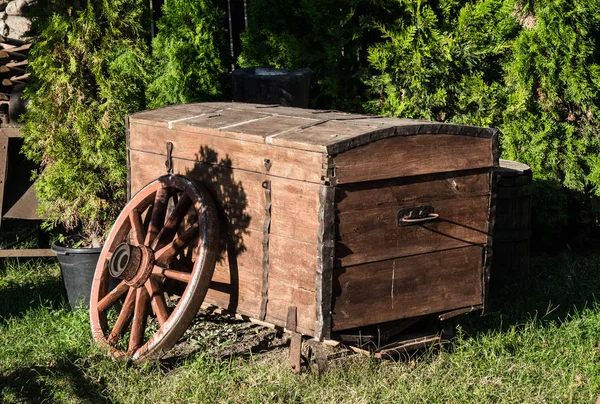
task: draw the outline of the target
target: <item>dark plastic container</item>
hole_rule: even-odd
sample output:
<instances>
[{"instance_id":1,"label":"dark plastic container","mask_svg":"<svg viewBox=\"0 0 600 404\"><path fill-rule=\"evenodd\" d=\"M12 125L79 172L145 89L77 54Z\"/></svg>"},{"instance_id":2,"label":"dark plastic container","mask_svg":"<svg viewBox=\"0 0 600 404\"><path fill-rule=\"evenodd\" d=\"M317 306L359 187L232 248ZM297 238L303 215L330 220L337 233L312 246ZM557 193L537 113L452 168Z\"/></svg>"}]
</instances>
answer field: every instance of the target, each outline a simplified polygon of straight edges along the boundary
<instances>
[{"instance_id":1,"label":"dark plastic container","mask_svg":"<svg viewBox=\"0 0 600 404\"><path fill-rule=\"evenodd\" d=\"M89 307L89 299L95 270L102 248L69 248L53 243L51 249L56 253L61 269L64 284L70 306L74 309L78 307Z\"/></svg>"},{"instance_id":2,"label":"dark plastic container","mask_svg":"<svg viewBox=\"0 0 600 404\"><path fill-rule=\"evenodd\" d=\"M311 70L307 68L305 69L293 70L279 69L264 67L249 67L251 68L236 69L231 74L232 80L233 100L239 102L266 104L275 104L285 106L307 108L309 103L309 97L311 81Z\"/></svg>"}]
</instances>

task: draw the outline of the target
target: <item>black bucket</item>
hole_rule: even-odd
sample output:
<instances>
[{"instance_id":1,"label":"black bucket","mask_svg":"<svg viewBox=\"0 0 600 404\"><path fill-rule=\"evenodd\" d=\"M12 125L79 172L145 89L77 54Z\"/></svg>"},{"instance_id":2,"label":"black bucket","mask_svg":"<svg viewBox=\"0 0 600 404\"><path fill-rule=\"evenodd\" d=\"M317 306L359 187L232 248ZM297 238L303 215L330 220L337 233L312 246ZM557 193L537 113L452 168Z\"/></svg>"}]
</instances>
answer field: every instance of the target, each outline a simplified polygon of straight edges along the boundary
<instances>
[{"instance_id":1,"label":"black bucket","mask_svg":"<svg viewBox=\"0 0 600 404\"><path fill-rule=\"evenodd\" d=\"M77 307L89 307L90 294L95 270L102 248L69 248L53 243L51 249L56 253L61 269L64 284L70 306L74 309Z\"/></svg>"},{"instance_id":2,"label":"black bucket","mask_svg":"<svg viewBox=\"0 0 600 404\"><path fill-rule=\"evenodd\" d=\"M309 103L309 97L311 82L311 70L307 68L303 69L295 70L278 69L265 67L248 67L250 68L236 69L231 73L232 80L233 100L239 102L266 104L276 104L284 106L307 108Z\"/></svg>"}]
</instances>

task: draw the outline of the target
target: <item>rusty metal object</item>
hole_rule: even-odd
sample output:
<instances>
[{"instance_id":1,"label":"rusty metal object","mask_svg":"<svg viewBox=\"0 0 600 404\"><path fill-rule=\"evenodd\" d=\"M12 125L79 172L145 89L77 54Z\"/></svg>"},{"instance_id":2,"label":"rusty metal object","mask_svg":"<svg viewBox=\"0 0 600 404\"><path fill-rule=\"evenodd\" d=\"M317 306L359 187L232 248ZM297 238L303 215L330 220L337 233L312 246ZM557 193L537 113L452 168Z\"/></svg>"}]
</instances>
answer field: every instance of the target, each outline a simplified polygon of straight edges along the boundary
<instances>
[{"instance_id":1,"label":"rusty metal object","mask_svg":"<svg viewBox=\"0 0 600 404\"><path fill-rule=\"evenodd\" d=\"M301 359L302 339L302 335L297 332L297 309L294 305L294 307L289 307L288 310L286 328L291 334L289 352L289 364L292 372L297 373L301 372Z\"/></svg>"},{"instance_id":2,"label":"rusty metal object","mask_svg":"<svg viewBox=\"0 0 600 404\"><path fill-rule=\"evenodd\" d=\"M145 284L152 272L154 267L154 253L152 249L144 245L140 246L136 246L125 243L118 246L110 260L109 267L109 272L112 277L122 279L131 287L138 288Z\"/></svg>"},{"instance_id":3,"label":"rusty metal object","mask_svg":"<svg viewBox=\"0 0 600 404\"><path fill-rule=\"evenodd\" d=\"M269 241L271 221L271 181L265 180L262 185L264 190L265 198L265 205L264 209L265 213L265 218L263 226L263 255L262 262L263 270L262 277L261 300L260 313L259 318L264 321L267 313L268 295L268 280L270 264L269 261Z\"/></svg>"},{"instance_id":4,"label":"rusty metal object","mask_svg":"<svg viewBox=\"0 0 600 404\"><path fill-rule=\"evenodd\" d=\"M108 237L101 254L94 278L90 301L90 319L93 337L98 344L108 349L113 356L139 362L159 356L171 348L183 334L195 316L206 295L213 274L219 247L219 221L215 204L207 190L200 184L181 176L167 175L152 182L134 196L118 217ZM165 287L167 279L181 283L186 286L182 295L177 299L164 299L172 291ZM147 338L147 329L152 321L158 322L158 329ZM122 281L114 290L108 292L108 282L114 278ZM110 310L118 311L118 316L107 316ZM129 341L119 342L129 331ZM177 301L173 308L166 301ZM197 220L186 220L192 216ZM144 215L151 218L144 221Z\"/></svg>"}]
</instances>

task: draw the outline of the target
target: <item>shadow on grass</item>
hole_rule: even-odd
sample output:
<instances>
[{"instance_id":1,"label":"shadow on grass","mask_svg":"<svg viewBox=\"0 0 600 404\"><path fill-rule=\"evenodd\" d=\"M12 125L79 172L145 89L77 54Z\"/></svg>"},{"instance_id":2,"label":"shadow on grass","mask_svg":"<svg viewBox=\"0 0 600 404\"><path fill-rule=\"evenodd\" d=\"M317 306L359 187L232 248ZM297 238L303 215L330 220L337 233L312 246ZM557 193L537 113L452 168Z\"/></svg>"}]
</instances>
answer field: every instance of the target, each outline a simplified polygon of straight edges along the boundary
<instances>
[{"instance_id":1,"label":"shadow on grass","mask_svg":"<svg viewBox=\"0 0 600 404\"><path fill-rule=\"evenodd\" d=\"M466 332L473 334L495 330L503 331L513 326L517 326L533 319L543 322L553 322L560 323L568 319L571 314L582 311L587 308L593 308L598 301L600 290L600 254L596 253L581 255L568 251L556 255L540 255L532 257L528 276L518 282L505 283L493 292L489 302L487 314L483 316L475 313L457 317L453 323L461 325Z\"/></svg>"},{"instance_id":2,"label":"shadow on grass","mask_svg":"<svg viewBox=\"0 0 600 404\"><path fill-rule=\"evenodd\" d=\"M104 388L101 384L93 383L86 379L80 368L72 362L64 360L47 366L35 366L16 369L4 376L0 376L0 390L5 398L18 402L27 402L54 401L53 391L60 392L61 396L66 393L73 396L68 398L80 402L107 403L112 402L101 394Z\"/></svg>"},{"instance_id":3,"label":"shadow on grass","mask_svg":"<svg viewBox=\"0 0 600 404\"><path fill-rule=\"evenodd\" d=\"M66 294L61 277L57 276L58 268L53 272L47 268L52 266L51 261L47 259L26 259L0 259L0 277L2 277L0 284L0 323L10 318L20 317L30 310L43 306L58 309L66 303ZM13 273L7 276L8 271Z\"/></svg>"}]
</instances>

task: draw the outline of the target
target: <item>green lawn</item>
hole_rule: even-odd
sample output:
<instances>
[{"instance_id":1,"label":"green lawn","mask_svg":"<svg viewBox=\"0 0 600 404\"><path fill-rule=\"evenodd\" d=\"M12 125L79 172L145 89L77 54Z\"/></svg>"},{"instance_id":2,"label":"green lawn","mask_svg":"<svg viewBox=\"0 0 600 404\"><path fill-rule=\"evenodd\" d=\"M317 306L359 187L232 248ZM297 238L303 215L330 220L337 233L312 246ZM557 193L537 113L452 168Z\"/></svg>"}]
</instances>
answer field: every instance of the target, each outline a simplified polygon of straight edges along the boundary
<instances>
[{"instance_id":1,"label":"green lawn","mask_svg":"<svg viewBox=\"0 0 600 404\"><path fill-rule=\"evenodd\" d=\"M364 402L569 402L594 403L600 392L600 307L593 296L600 288L600 255L569 255L535 258L532 263L532 275L525 286L505 288L492 302L492 310L485 318L473 313L454 319L457 335L450 343L415 354L411 359L401 362L381 361L359 356L349 356L332 362L330 370L321 377L308 373L293 376L286 367L286 350L282 348L259 354L243 354L226 357L217 354L214 345L227 344L226 340L214 334L215 325L197 321L194 333L188 333L188 340L194 342L194 349L187 354L166 361L138 366L112 360L95 348L91 340L86 310L71 312L64 302L58 266L51 261L13 260L0 261L0 395L5 402L158 402L343 402L349 403ZM235 324L222 331L235 336Z\"/></svg>"}]
</instances>

